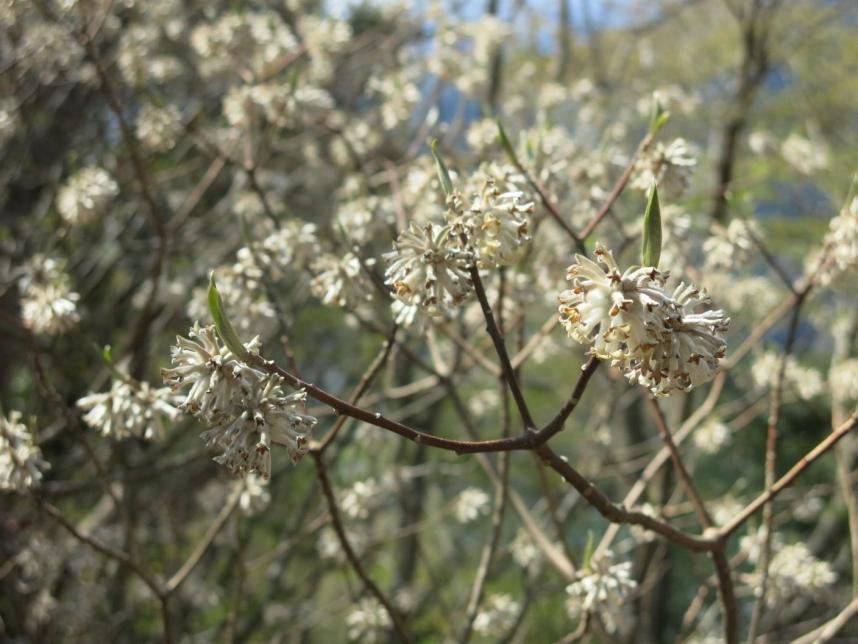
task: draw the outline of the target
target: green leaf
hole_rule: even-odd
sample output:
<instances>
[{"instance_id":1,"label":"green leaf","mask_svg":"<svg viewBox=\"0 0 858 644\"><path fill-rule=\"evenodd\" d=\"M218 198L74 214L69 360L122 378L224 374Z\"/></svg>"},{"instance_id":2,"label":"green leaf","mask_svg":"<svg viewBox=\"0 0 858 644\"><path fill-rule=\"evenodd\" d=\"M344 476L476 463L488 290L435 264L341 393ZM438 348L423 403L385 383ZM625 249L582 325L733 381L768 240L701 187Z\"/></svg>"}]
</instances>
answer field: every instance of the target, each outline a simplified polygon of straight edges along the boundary
<instances>
[{"instance_id":1,"label":"green leaf","mask_svg":"<svg viewBox=\"0 0 858 644\"><path fill-rule=\"evenodd\" d=\"M664 109L657 97L655 93L653 93L652 104L650 115L649 130L649 135L653 138L657 135L660 130L666 123L670 116L670 112Z\"/></svg>"},{"instance_id":2,"label":"green leaf","mask_svg":"<svg viewBox=\"0 0 858 644\"><path fill-rule=\"evenodd\" d=\"M209 307L217 332L227 347L233 354L242 359L246 359L248 353L231 324L226 314L221 298L217 289L213 270L210 274L210 282L208 294L208 301Z\"/></svg>"},{"instance_id":3,"label":"green leaf","mask_svg":"<svg viewBox=\"0 0 858 644\"><path fill-rule=\"evenodd\" d=\"M594 552L595 539L594 534L591 530L588 530L588 535L582 560L582 569L586 570L590 570L590 565Z\"/></svg>"},{"instance_id":4,"label":"green leaf","mask_svg":"<svg viewBox=\"0 0 858 644\"><path fill-rule=\"evenodd\" d=\"M453 185L449 173L443 160L437 150L437 140L433 140L430 145L431 150L435 163L439 179L440 180L445 193L448 196L453 193Z\"/></svg>"},{"instance_id":5,"label":"green leaf","mask_svg":"<svg viewBox=\"0 0 858 644\"><path fill-rule=\"evenodd\" d=\"M643 220L642 265L647 266L655 267L657 268L660 256L662 241L660 208L656 184L654 181L650 190Z\"/></svg>"},{"instance_id":6,"label":"green leaf","mask_svg":"<svg viewBox=\"0 0 858 644\"><path fill-rule=\"evenodd\" d=\"M512 163L517 165L517 158L513 147L504 129L500 119L496 119L496 123L498 128L498 140L502 148Z\"/></svg>"}]
</instances>

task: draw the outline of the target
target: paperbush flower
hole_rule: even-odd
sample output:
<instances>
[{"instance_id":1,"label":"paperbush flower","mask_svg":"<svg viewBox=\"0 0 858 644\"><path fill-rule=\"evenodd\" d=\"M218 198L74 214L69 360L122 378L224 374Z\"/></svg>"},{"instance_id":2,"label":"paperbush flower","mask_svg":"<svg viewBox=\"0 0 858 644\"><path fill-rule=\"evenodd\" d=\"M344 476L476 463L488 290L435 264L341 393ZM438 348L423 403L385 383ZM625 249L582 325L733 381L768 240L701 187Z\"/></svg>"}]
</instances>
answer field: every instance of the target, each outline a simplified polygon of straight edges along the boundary
<instances>
[{"instance_id":1,"label":"paperbush flower","mask_svg":"<svg viewBox=\"0 0 858 644\"><path fill-rule=\"evenodd\" d=\"M221 343L213 326L201 328L196 323L189 333L189 338L177 337L177 344L172 348L173 368L162 370L162 377L175 391L187 389L181 408L213 426L201 435L207 444L223 451L214 459L234 473L257 472L265 478L271 476L271 443L284 445L292 461L297 463L308 450L308 434L317 420L303 413L307 394L303 391L285 394L281 377L255 369L237 358ZM258 354L260 341L256 338L244 346L249 353Z\"/></svg>"},{"instance_id":2,"label":"paperbush flower","mask_svg":"<svg viewBox=\"0 0 858 644\"><path fill-rule=\"evenodd\" d=\"M170 105L159 107L148 103L141 109L136 122L136 136L147 149L158 152L164 152L173 148L182 132L183 128L181 120L181 115L177 107Z\"/></svg>"},{"instance_id":3,"label":"paperbush flower","mask_svg":"<svg viewBox=\"0 0 858 644\"><path fill-rule=\"evenodd\" d=\"M590 353L622 369L630 381L644 385L655 393L664 395L676 390L687 390L710 379L717 369L719 360L724 356L726 344L721 334L726 330L729 320L721 310L706 309L709 302L708 296L691 285L680 284L672 294L664 289L665 274L652 267L632 267L621 273L610 251L597 244L595 252L597 263L581 255L576 255L576 263L569 267L567 276L574 288L561 292L558 296L560 319L569 336L584 344L591 345Z\"/></svg>"},{"instance_id":4,"label":"paperbush flower","mask_svg":"<svg viewBox=\"0 0 858 644\"><path fill-rule=\"evenodd\" d=\"M631 562L613 564L613 554L608 550L603 556L593 559L577 581L567 586L566 591L569 596L567 606L570 616L577 617L587 613L592 613L600 616L608 632L615 632L622 617L622 605L627 596L638 584L631 577Z\"/></svg>"},{"instance_id":5,"label":"paperbush flower","mask_svg":"<svg viewBox=\"0 0 858 644\"><path fill-rule=\"evenodd\" d=\"M658 143L642 154L635 164L634 172L630 184L634 188L645 191L649 189L654 180L657 184L660 192L666 196L675 198L681 196L688 187L691 173L697 162L688 143L683 138L678 138L666 146L662 143Z\"/></svg>"},{"instance_id":6,"label":"paperbush flower","mask_svg":"<svg viewBox=\"0 0 858 644\"><path fill-rule=\"evenodd\" d=\"M389 265L385 275L385 283L393 287L398 298L409 304L418 304L432 314L439 313L449 306L461 303L470 293L473 287L468 271L475 261L473 252L460 247L459 240L454 238L452 225L429 224L424 225L412 224L409 229L401 234L394 244L395 250L383 256Z\"/></svg>"},{"instance_id":7,"label":"paperbush flower","mask_svg":"<svg viewBox=\"0 0 858 644\"><path fill-rule=\"evenodd\" d=\"M158 439L164 436L164 419L175 420L180 411L172 405L172 396L169 388L153 388L146 382L138 383L117 378L113 380L110 391L103 393L92 393L78 400L76 405L87 412L83 417L84 423L106 436L110 435L119 440L131 437L146 439Z\"/></svg>"},{"instance_id":8,"label":"paperbush flower","mask_svg":"<svg viewBox=\"0 0 858 644\"><path fill-rule=\"evenodd\" d=\"M41 255L34 255L24 267L18 287L21 298L21 315L24 326L37 335L54 335L66 332L79 322L80 316L77 309L78 293L72 291L70 278L65 269L64 262Z\"/></svg>"},{"instance_id":9,"label":"paperbush flower","mask_svg":"<svg viewBox=\"0 0 858 644\"><path fill-rule=\"evenodd\" d=\"M85 167L70 177L60 189L57 196L57 209L64 221L71 225L80 225L88 223L104 214L112 201L119 191L118 186L106 170L98 167Z\"/></svg>"},{"instance_id":10,"label":"paperbush flower","mask_svg":"<svg viewBox=\"0 0 858 644\"><path fill-rule=\"evenodd\" d=\"M27 427L21 422L21 413L13 410L8 417L0 416L0 490L13 490L19 492L24 492L29 489L38 486L42 478L42 470L49 468L48 463L42 459L41 452L38 446L34 444L32 436Z\"/></svg>"},{"instance_id":11,"label":"paperbush flower","mask_svg":"<svg viewBox=\"0 0 858 644\"><path fill-rule=\"evenodd\" d=\"M524 201L524 193L520 191L501 192L494 180L487 179L479 196L470 205L468 213L470 219L472 244L476 249L478 265L482 267L496 267L512 265L519 260L531 238L529 233L530 215L533 211L533 203Z\"/></svg>"}]
</instances>

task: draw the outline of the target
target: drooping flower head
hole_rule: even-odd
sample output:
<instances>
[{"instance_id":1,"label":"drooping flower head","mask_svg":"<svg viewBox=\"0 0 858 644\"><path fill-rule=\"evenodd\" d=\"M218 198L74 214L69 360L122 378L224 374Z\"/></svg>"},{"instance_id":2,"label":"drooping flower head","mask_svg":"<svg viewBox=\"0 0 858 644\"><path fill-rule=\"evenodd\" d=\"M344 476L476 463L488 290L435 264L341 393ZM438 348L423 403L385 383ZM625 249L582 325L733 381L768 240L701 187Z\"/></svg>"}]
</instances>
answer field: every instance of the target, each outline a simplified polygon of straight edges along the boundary
<instances>
[{"instance_id":1,"label":"drooping flower head","mask_svg":"<svg viewBox=\"0 0 858 644\"><path fill-rule=\"evenodd\" d=\"M0 416L0 490L13 490L19 492L24 492L29 489L38 486L42 478L42 471L50 466L42 457L40 448L34 444L33 437L25 424L21 422L21 413L13 410L8 417Z\"/></svg>"},{"instance_id":2,"label":"drooping flower head","mask_svg":"<svg viewBox=\"0 0 858 644\"><path fill-rule=\"evenodd\" d=\"M591 345L590 353L621 368L630 381L644 385L657 394L665 395L677 390L687 390L711 379L727 349L722 334L730 323L723 311L709 308L709 297L691 285L680 284L672 294L663 288L667 275L652 267L632 267L621 273L610 251L597 244L595 255L598 263L578 255L567 276L574 286L558 295L560 321L569 335L581 343Z\"/></svg>"},{"instance_id":3,"label":"drooping flower head","mask_svg":"<svg viewBox=\"0 0 858 644\"><path fill-rule=\"evenodd\" d=\"M285 394L281 377L254 368L236 357L221 343L214 326L201 328L196 323L189 333L189 338L178 337L176 346L172 347L173 368L162 370L162 378L176 391L188 389L181 408L213 426L201 435L206 443L223 451L215 460L235 473L257 472L267 479L271 471L271 443L284 445L293 462L298 462L309 449L309 433L317 420L303 413L307 394L303 391ZM258 354L260 341L256 338L244 346L249 353Z\"/></svg>"}]
</instances>

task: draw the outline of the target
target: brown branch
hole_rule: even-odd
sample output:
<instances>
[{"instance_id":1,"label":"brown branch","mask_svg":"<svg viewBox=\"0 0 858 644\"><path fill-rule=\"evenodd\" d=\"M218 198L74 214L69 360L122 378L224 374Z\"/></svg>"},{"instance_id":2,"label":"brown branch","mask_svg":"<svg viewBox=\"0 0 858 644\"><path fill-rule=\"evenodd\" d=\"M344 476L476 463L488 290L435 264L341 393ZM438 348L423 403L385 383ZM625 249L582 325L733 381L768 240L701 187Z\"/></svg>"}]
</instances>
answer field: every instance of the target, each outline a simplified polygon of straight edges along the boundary
<instances>
[{"instance_id":1,"label":"brown branch","mask_svg":"<svg viewBox=\"0 0 858 644\"><path fill-rule=\"evenodd\" d=\"M349 401L353 404L357 404L361 398L374 381L386 363L390 355L392 349L396 342L396 335L398 327L394 326L388 338L384 343L381 350L363 375L353 391ZM336 437L338 433L345 423L348 417L343 415L338 418L329 432L320 442L318 447L313 447L322 454Z\"/></svg>"},{"instance_id":2,"label":"brown branch","mask_svg":"<svg viewBox=\"0 0 858 644\"><path fill-rule=\"evenodd\" d=\"M787 337L779 366L777 377L771 398L767 434L765 461L765 490L770 491L775 481L776 469L776 452L779 421L787 363L794 349L801 309L806 293L798 293L796 304L792 311ZM754 643L759 628L765 604L765 598L768 582L772 540L772 527L774 512L771 503L766 503L763 508L763 543L760 564L762 575L754 606L749 634L749 641Z\"/></svg>"},{"instance_id":3,"label":"brown branch","mask_svg":"<svg viewBox=\"0 0 858 644\"><path fill-rule=\"evenodd\" d=\"M470 274L478 300L481 306L486 323L486 329L492 340L501 365L501 369L511 392L526 429L535 429L535 424L521 390L509 357L504 341L503 336L496 323L477 268L473 266L470 270Z\"/></svg>"},{"instance_id":4,"label":"brown branch","mask_svg":"<svg viewBox=\"0 0 858 644\"><path fill-rule=\"evenodd\" d=\"M701 526L705 529L712 527L713 522L682 460L663 413L655 397L651 392L647 392L646 400L651 410L660 434L669 452L672 463L679 479L693 507Z\"/></svg>"},{"instance_id":5,"label":"brown branch","mask_svg":"<svg viewBox=\"0 0 858 644\"><path fill-rule=\"evenodd\" d=\"M813 463L833 447L858 424L858 408L856 408L850 416L835 430L802 458L783 476L766 491L761 494L726 524L718 530L718 535L723 538L729 536L740 527L764 505L774 499L781 491L787 487Z\"/></svg>"},{"instance_id":6,"label":"brown branch","mask_svg":"<svg viewBox=\"0 0 858 644\"><path fill-rule=\"evenodd\" d=\"M593 231L611 210L619 197L622 193L631 176L636 162L639 156L649 147L652 142L652 135L648 134L642 139L637 148L631 157L625 169L615 183L605 202L599 210L580 232L578 236L581 240L586 240Z\"/></svg>"},{"instance_id":7,"label":"brown branch","mask_svg":"<svg viewBox=\"0 0 858 644\"><path fill-rule=\"evenodd\" d=\"M331 523L336 533L342 548L350 564L371 594L382 604L390 617L400 642L408 643L412 641L406 630L399 613L390 601L368 574L350 544L341 520L337 504L329 478L322 454L315 452L311 452L315 462L317 475L326 500L331 518Z\"/></svg>"},{"instance_id":8,"label":"brown branch","mask_svg":"<svg viewBox=\"0 0 858 644\"><path fill-rule=\"evenodd\" d=\"M165 584L164 594L170 595L178 589L198 564L211 546L238 505L242 489L238 487L216 517L205 534L184 563Z\"/></svg>"}]
</instances>

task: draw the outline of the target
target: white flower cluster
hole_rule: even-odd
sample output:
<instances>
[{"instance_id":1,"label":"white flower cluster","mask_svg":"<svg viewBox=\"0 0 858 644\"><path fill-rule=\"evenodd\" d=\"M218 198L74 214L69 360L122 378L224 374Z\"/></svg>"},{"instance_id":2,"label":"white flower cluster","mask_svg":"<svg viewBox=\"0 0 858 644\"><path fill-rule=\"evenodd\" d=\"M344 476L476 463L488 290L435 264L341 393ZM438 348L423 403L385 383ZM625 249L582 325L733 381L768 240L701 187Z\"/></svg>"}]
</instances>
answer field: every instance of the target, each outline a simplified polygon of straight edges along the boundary
<instances>
[{"instance_id":1,"label":"white flower cluster","mask_svg":"<svg viewBox=\"0 0 858 644\"><path fill-rule=\"evenodd\" d=\"M515 624L521 609L520 604L508 594L493 594L487 598L474 619L473 628L476 633L484 637L501 638L509 632Z\"/></svg>"},{"instance_id":2,"label":"white flower cluster","mask_svg":"<svg viewBox=\"0 0 858 644\"><path fill-rule=\"evenodd\" d=\"M466 524L487 513L489 509L490 498L488 494L479 488L469 487L462 491L458 496L454 502L453 511L455 517L459 523Z\"/></svg>"},{"instance_id":3,"label":"white flower cluster","mask_svg":"<svg viewBox=\"0 0 858 644\"><path fill-rule=\"evenodd\" d=\"M829 387L833 398L842 401L858 401L858 358L853 358L839 363L831 368L829 375Z\"/></svg>"},{"instance_id":4,"label":"white flower cluster","mask_svg":"<svg viewBox=\"0 0 858 644\"><path fill-rule=\"evenodd\" d=\"M513 189L502 192L493 178L487 177L482 183L481 191L469 200L457 191L447 197L446 223L429 222L422 224L413 223L394 243L394 251L383 255L388 264L385 283L393 287L398 298L405 303L418 305L431 315L441 314L451 307L460 304L468 297L473 287L469 273L471 267L494 268L511 265L519 260L531 240L529 229L533 203L525 200L523 192Z\"/></svg>"},{"instance_id":5,"label":"white flower cluster","mask_svg":"<svg viewBox=\"0 0 858 644\"><path fill-rule=\"evenodd\" d=\"M277 12L271 11L245 11L225 14L212 23L199 25L191 32L190 43L200 59L200 71L204 78L247 68L255 77L266 76L276 71L283 65L284 57L294 50L297 43L289 28Z\"/></svg>"},{"instance_id":6,"label":"white flower cluster","mask_svg":"<svg viewBox=\"0 0 858 644\"><path fill-rule=\"evenodd\" d=\"M620 367L631 382L643 385L660 395L666 395L678 390L686 391L711 379L726 351L726 343L722 335L728 327L729 320L722 310L707 308L709 297L691 285L680 284L671 294L663 288L667 275L652 267L631 268L621 273L610 251L597 244L595 255L598 263L576 254L576 264L569 267L567 277L573 284L572 289L561 292L558 297L560 320L569 336L581 343L591 345L590 353L601 359L610 359L613 365Z\"/></svg>"},{"instance_id":7,"label":"white flower cluster","mask_svg":"<svg viewBox=\"0 0 858 644\"><path fill-rule=\"evenodd\" d=\"M144 147L154 152L166 152L174 147L183 130L183 126L180 111L173 105L168 105L161 107L151 104L146 104L141 109L136 121L136 135Z\"/></svg>"},{"instance_id":8,"label":"white flower cluster","mask_svg":"<svg viewBox=\"0 0 858 644\"><path fill-rule=\"evenodd\" d=\"M640 155L635 164L630 184L633 188L644 191L648 191L654 180L657 184L660 193L669 198L679 198L689 186L690 176L697 161L689 144L683 138L677 138L668 145L658 143Z\"/></svg>"},{"instance_id":9,"label":"white flower cluster","mask_svg":"<svg viewBox=\"0 0 858 644\"><path fill-rule=\"evenodd\" d=\"M384 606L376 598L366 598L359 601L356 608L346 617L347 634L350 641L357 641L371 643L387 641L387 631L391 625L390 616Z\"/></svg>"},{"instance_id":10,"label":"white flower cluster","mask_svg":"<svg viewBox=\"0 0 858 644\"><path fill-rule=\"evenodd\" d=\"M269 123L281 127L294 127L326 113L334 106L333 98L326 90L310 86L300 86L294 89L281 83L266 83L254 85L232 86L223 101L223 113L229 125L236 127L248 127L257 115Z\"/></svg>"},{"instance_id":11,"label":"white flower cluster","mask_svg":"<svg viewBox=\"0 0 858 644\"><path fill-rule=\"evenodd\" d=\"M829 163L829 155L827 147L824 143L806 138L793 132L783 142L781 146L781 153L785 161L802 173L808 175L828 167Z\"/></svg>"},{"instance_id":12,"label":"white flower cluster","mask_svg":"<svg viewBox=\"0 0 858 644\"><path fill-rule=\"evenodd\" d=\"M376 500L381 488L378 482L371 478L365 480L356 482L344 492L340 500L340 506L343 513L347 516L354 519L364 519L368 518L373 505Z\"/></svg>"},{"instance_id":13,"label":"white flower cluster","mask_svg":"<svg viewBox=\"0 0 858 644\"><path fill-rule=\"evenodd\" d=\"M389 263L385 276L385 283L393 287L398 298L405 303L419 305L432 315L441 314L448 308L464 301L473 288L468 271L475 261L472 251L461 247L459 240L455 239L452 225L429 223L423 225L412 223L409 230L403 232L394 243L394 251L384 255L384 259Z\"/></svg>"},{"instance_id":14,"label":"white flower cluster","mask_svg":"<svg viewBox=\"0 0 858 644\"><path fill-rule=\"evenodd\" d=\"M264 477L260 476L254 472L250 472L244 477L239 498L239 506L243 514L247 516L252 516L259 513L266 508L270 501L271 497L267 481Z\"/></svg>"},{"instance_id":15,"label":"white flower cluster","mask_svg":"<svg viewBox=\"0 0 858 644\"><path fill-rule=\"evenodd\" d=\"M784 380L786 387L798 394L801 399L808 400L822 393L824 386L823 378L819 372L813 368L801 366L793 356L789 356L785 365ZM756 386L762 389L774 387L779 373L781 358L778 354L772 351L767 351L756 359L751 368L751 374Z\"/></svg>"},{"instance_id":16,"label":"white flower cluster","mask_svg":"<svg viewBox=\"0 0 858 644\"><path fill-rule=\"evenodd\" d=\"M48 463L42 459L41 452L38 446L34 444L32 435L21 421L21 413L13 410L8 417L0 416L0 490L13 490L22 493L31 488L38 486L42 478L42 470L49 468Z\"/></svg>"},{"instance_id":17,"label":"white flower cluster","mask_svg":"<svg viewBox=\"0 0 858 644\"><path fill-rule=\"evenodd\" d=\"M514 562L525 571L533 575L537 574L541 568L543 561L543 556L541 551L527 531L522 528L517 531L516 535L509 546L510 553Z\"/></svg>"},{"instance_id":18,"label":"white flower cluster","mask_svg":"<svg viewBox=\"0 0 858 644\"><path fill-rule=\"evenodd\" d=\"M829 226L829 230L826 234L824 242L828 249L831 265L826 276L829 281L842 273L849 272L855 273L858 266L858 196L855 196L847 207L842 209L838 215L831 219Z\"/></svg>"},{"instance_id":19,"label":"white flower cluster","mask_svg":"<svg viewBox=\"0 0 858 644\"><path fill-rule=\"evenodd\" d=\"M175 420L179 414L179 410L172 404L173 397L169 388L153 388L146 382L136 382L128 378L114 378L110 391L102 393L91 393L77 401L76 405L87 413L82 417L85 423L105 436L112 436L119 441L131 437L149 440L162 438L165 432L164 419Z\"/></svg>"},{"instance_id":20,"label":"white flower cluster","mask_svg":"<svg viewBox=\"0 0 858 644\"><path fill-rule=\"evenodd\" d=\"M533 211L533 203L526 200L524 193L517 190L502 192L498 187L494 179L488 178L484 182L481 192L473 200L467 210L455 210L455 206L462 203L457 199L450 200L453 207L448 210L447 217L458 229L466 233L476 251L477 263L480 267L493 268L512 265L520 259L531 239L529 232L530 216Z\"/></svg>"},{"instance_id":21,"label":"white flower cluster","mask_svg":"<svg viewBox=\"0 0 858 644\"><path fill-rule=\"evenodd\" d=\"M706 267L713 269L725 269L730 270L745 264L753 257L756 247L754 240L761 238L761 232L757 223L753 221L736 218L730 222L726 228L717 224L713 227L712 236L703 242L703 251L706 257Z\"/></svg>"},{"instance_id":22,"label":"white flower cluster","mask_svg":"<svg viewBox=\"0 0 858 644\"><path fill-rule=\"evenodd\" d=\"M22 276L17 284L21 299L21 313L24 326L37 335L54 335L66 332L81 320L76 306L81 296L71 289L71 281L62 261L40 255L34 255L24 267Z\"/></svg>"},{"instance_id":23,"label":"white flower cluster","mask_svg":"<svg viewBox=\"0 0 858 644\"><path fill-rule=\"evenodd\" d=\"M712 418L702 424L694 433L692 438L695 445L701 452L708 454L716 454L721 448L730 443L732 437L730 428L717 418Z\"/></svg>"},{"instance_id":24,"label":"white flower cluster","mask_svg":"<svg viewBox=\"0 0 858 644\"><path fill-rule=\"evenodd\" d=\"M90 222L102 216L119 192L118 186L107 171L101 168L93 166L89 166L81 169L71 176L59 190L57 196L57 209L63 220L70 225L82 225Z\"/></svg>"},{"instance_id":25,"label":"white flower cluster","mask_svg":"<svg viewBox=\"0 0 858 644\"><path fill-rule=\"evenodd\" d=\"M303 413L307 392L284 393L282 379L254 368L237 358L221 343L213 326L202 327L196 324L190 329L188 338L177 337L177 345L171 348L173 368L162 370L162 378L176 391L190 388L179 408L214 426L201 435L206 443L224 451L214 459L234 473L257 472L266 479L271 473L271 443L284 445L293 462L298 462L308 451L308 433L316 423L316 419ZM248 352L258 355L260 345L258 337L245 345Z\"/></svg>"},{"instance_id":26,"label":"white flower cluster","mask_svg":"<svg viewBox=\"0 0 858 644\"><path fill-rule=\"evenodd\" d=\"M612 633L617 630L622 617L622 605L628 595L638 584L631 577L631 562L613 564L613 554L607 550L603 556L593 559L586 570L582 571L578 580L567 586L566 591L569 596L567 603L567 610L572 618L577 618L589 613L597 615L601 618L607 630Z\"/></svg>"},{"instance_id":27,"label":"white flower cluster","mask_svg":"<svg viewBox=\"0 0 858 644\"><path fill-rule=\"evenodd\" d=\"M786 545L775 544L776 553L772 556L769 568L769 577L765 603L770 606L776 606L799 596L805 597L817 595L831 586L837 581L837 574L828 562L819 559L812 554L806 544L799 542ZM758 572L748 576L747 583L756 589L759 585L761 573ZM752 564L758 557L751 557ZM760 553L752 551L752 556Z\"/></svg>"},{"instance_id":28,"label":"white flower cluster","mask_svg":"<svg viewBox=\"0 0 858 644\"><path fill-rule=\"evenodd\" d=\"M183 70L183 65L177 57L163 52L169 50L162 41L162 22L154 22L146 24L132 24L123 32L118 45L117 62L120 73L125 81L133 87L142 87L148 83L163 84L180 76Z\"/></svg>"},{"instance_id":29,"label":"white flower cluster","mask_svg":"<svg viewBox=\"0 0 858 644\"><path fill-rule=\"evenodd\" d=\"M353 253L349 252L342 257L331 254L326 254L319 257L314 261L311 269L315 274L310 283L311 292L324 304L352 309L363 303L371 301L372 297L372 286L369 282L359 257Z\"/></svg>"}]
</instances>

